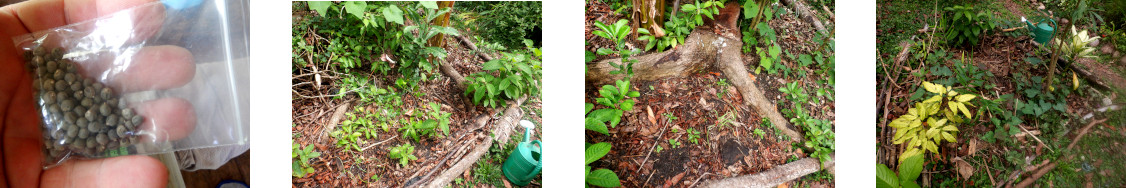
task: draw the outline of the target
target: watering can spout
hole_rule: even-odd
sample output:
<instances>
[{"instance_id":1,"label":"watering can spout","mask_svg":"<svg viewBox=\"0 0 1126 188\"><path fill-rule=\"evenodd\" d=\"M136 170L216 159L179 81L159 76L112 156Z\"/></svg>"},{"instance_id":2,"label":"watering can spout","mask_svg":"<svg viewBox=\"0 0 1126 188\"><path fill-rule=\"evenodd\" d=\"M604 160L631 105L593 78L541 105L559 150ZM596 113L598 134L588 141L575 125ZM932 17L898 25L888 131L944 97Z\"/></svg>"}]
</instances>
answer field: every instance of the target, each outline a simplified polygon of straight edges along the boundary
<instances>
[{"instance_id":1,"label":"watering can spout","mask_svg":"<svg viewBox=\"0 0 1126 188\"><path fill-rule=\"evenodd\" d=\"M1024 17L1022 15L1021 19L1021 23L1022 22L1026 23L1029 28L1031 28L1035 27L1034 24L1033 24L1028 20Z\"/></svg>"}]
</instances>

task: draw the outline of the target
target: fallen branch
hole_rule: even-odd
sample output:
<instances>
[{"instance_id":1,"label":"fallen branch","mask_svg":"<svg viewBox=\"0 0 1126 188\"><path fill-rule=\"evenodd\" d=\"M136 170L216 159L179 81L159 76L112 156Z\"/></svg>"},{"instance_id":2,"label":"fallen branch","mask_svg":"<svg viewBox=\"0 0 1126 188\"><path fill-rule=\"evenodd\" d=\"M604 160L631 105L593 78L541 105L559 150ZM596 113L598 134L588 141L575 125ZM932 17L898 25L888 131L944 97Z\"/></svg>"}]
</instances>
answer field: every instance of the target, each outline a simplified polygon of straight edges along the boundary
<instances>
[{"instance_id":1,"label":"fallen branch","mask_svg":"<svg viewBox=\"0 0 1126 188\"><path fill-rule=\"evenodd\" d=\"M718 180L710 181L701 184L701 187L724 187L773 187L778 185L801 177L822 170L821 165L817 158L808 157L803 159L782 165L760 173L740 176ZM830 168L834 165L835 157L832 157L824 163L825 168Z\"/></svg>"},{"instance_id":2,"label":"fallen branch","mask_svg":"<svg viewBox=\"0 0 1126 188\"><path fill-rule=\"evenodd\" d=\"M1027 187L1043 176L1047 173L1054 169L1058 165L1058 161L1064 161L1069 160L1075 155L1073 154L1065 156L1064 155L1062 160L1057 160L1046 165L1038 170L1038 171L1019 183L1013 187L1022 188ZM1099 119L1091 122L1081 130L1078 134L1067 147L1065 150L1069 150L1073 149L1076 144L1085 136L1094 125L1102 123L1108 119Z\"/></svg>"},{"instance_id":3,"label":"fallen branch","mask_svg":"<svg viewBox=\"0 0 1126 188\"><path fill-rule=\"evenodd\" d=\"M330 119L328 123L324 126L325 128L321 130L321 135L320 133L317 139L318 143L319 143L321 139L328 133L326 132L331 132L340 121L344 114L347 110L351 103L351 101L345 101L344 103L337 107Z\"/></svg>"},{"instance_id":4,"label":"fallen branch","mask_svg":"<svg viewBox=\"0 0 1126 188\"><path fill-rule=\"evenodd\" d=\"M384 143L394 139L397 138L398 135L396 135L392 137L384 140L377 143L375 143L360 149L359 151L361 152L365 151L365 150L370 148Z\"/></svg>"},{"instance_id":5,"label":"fallen branch","mask_svg":"<svg viewBox=\"0 0 1126 188\"><path fill-rule=\"evenodd\" d=\"M509 103L510 104L504 112L504 116L497 120L492 131L494 138L486 140L480 144L467 155L443 172L425 187L438 188L442 188L447 186L449 182L467 170L481 158L488 150L495 141L501 144L507 143L510 137L509 136L519 120L522 118L523 114L520 110L520 107L527 98L526 96Z\"/></svg>"},{"instance_id":6,"label":"fallen branch","mask_svg":"<svg viewBox=\"0 0 1126 188\"><path fill-rule=\"evenodd\" d=\"M781 0L782 3L794 10L800 17L804 18L814 26L817 30L819 32L824 35L828 34L824 26L821 22L817 17L813 16L812 11L808 7L808 6L804 4L800 1L794 0Z\"/></svg>"}]
</instances>

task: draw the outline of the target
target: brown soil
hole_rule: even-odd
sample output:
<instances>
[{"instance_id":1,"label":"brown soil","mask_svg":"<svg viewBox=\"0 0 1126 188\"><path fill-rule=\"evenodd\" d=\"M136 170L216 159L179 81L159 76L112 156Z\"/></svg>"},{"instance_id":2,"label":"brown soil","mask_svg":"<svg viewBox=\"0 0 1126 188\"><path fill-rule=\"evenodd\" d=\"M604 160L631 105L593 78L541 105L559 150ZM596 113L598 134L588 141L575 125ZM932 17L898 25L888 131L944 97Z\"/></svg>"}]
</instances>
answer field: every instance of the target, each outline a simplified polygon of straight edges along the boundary
<instances>
[{"instance_id":1,"label":"brown soil","mask_svg":"<svg viewBox=\"0 0 1126 188\"><path fill-rule=\"evenodd\" d=\"M693 187L704 181L757 173L785 163L793 157L807 157L803 151L794 149L790 140L781 138L783 134L763 124L762 117L750 107L743 104L743 98L733 86L721 87L716 83L727 76L712 67L687 77L672 78L640 83L632 83L633 87L641 93L633 110L625 113L621 124L614 128L610 128L610 136L590 131L585 132L588 143L607 142L613 144L613 150L600 160L590 164L595 168L608 168L617 173L624 187L651 187L669 185L676 187ZM779 109L791 107L778 90L785 83L800 81L802 86L811 97L816 97L817 79L824 79L824 75L814 73L815 66L801 67L796 61L787 59L782 62L794 72L806 72L807 76L800 78L783 78L767 74L751 75L767 97L777 104ZM812 45L813 30L811 25L788 14L767 23L777 31L780 45L784 50L794 54L809 54ZM610 42L592 34L594 20L605 22L617 20L620 16L613 14L606 5L598 1L587 3L587 50L591 51L600 47L611 48ZM815 118L832 120L834 107L828 97L818 97L823 103L802 105ZM587 85L586 96L588 104L598 97L597 90L600 86ZM689 142L686 131L690 128L701 132L698 143ZM814 185L831 185L831 182L801 181L792 184ZM744 59L758 59L756 53L743 53ZM670 139L680 141L680 146L674 149L669 142ZM752 133L757 128L766 133L761 137ZM745 62L752 69L757 66L757 62ZM724 118L731 118L731 123L719 123ZM665 114L675 115L675 120L670 120ZM654 144L664 149L657 153ZM599 55L598 59L613 58Z\"/></svg>"},{"instance_id":2,"label":"brown soil","mask_svg":"<svg viewBox=\"0 0 1126 188\"><path fill-rule=\"evenodd\" d=\"M448 156L462 150L471 150L483 141L474 139L479 136L487 136L493 125L479 127L472 120L479 116L495 114L501 108L491 109L472 104L471 100L463 96L463 91L452 86L456 83L448 77L441 76L433 80L419 83L418 91L406 92L389 85L402 76L395 73L380 75L376 73L364 73L382 88L398 91L404 104L400 108L408 114L421 115L430 102L440 103L443 112L451 113L450 135L426 138L417 143L409 138L403 138L397 130L402 125L392 124L388 133L380 130L376 139L365 139L361 147L366 147L379 142L385 142L361 152L346 150L336 146L336 140L328 135L333 131L327 128L337 126L328 124L337 107L349 102L354 106L358 104L359 98L353 94L339 99L327 98L304 98L300 96L293 96L293 128L294 140L297 144L314 146L322 155L309 161L316 170L314 174L301 178L293 177L293 185L297 187L392 187L405 186L407 182L417 181L431 171L437 169L432 178L458 161L460 157L451 157L444 163L438 163ZM483 61L451 37L446 37L447 62L463 75L478 72ZM319 70L325 71L323 85L318 88L308 84L294 87L293 90L307 96L331 95L336 94L341 86L335 85L340 81L332 77L341 75L324 64L317 64ZM409 166L403 168L397 161L386 157L389 148L409 142L416 147L414 154L419 160L411 161ZM530 99L523 105L526 109L524 118L536 122L541 122L540 115L530 109L540 109L540 99ZM313 81L312 75L293 78L293 84ZM380 107L375 104L368 104L360 107L369 112L377 112ZM312 64L293 74L298 75L312 72ZM313 36L308 36L309 45L318 46L320 40L312 40ZM541 127L537 126L533 139L539 139ZM371 61L378 59L379 54L371 54ZM379 176L379 181L371 181L371 176ZM371 70L365 66L354 70ZM472 180L472 176L464 176L465 180ZM344 109L348 112L353 112L353 108ZM463 34L472 35L467 31L462 30ZM348 116L343 116L340 121L346 120ZM410 93L422 93L417 96ZM532 185L540 185L537 181Z\"/></svg>"}]
</instances>

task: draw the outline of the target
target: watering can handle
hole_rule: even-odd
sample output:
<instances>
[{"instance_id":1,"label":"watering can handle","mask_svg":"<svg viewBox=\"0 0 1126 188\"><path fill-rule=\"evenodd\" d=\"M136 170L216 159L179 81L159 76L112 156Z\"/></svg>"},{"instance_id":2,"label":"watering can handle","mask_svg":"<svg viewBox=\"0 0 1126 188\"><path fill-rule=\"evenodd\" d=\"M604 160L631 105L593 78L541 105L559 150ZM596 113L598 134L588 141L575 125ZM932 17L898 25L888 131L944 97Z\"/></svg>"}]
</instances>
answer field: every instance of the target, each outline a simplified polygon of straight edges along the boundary
<instances>
[{"instance_id":1,"label":"watering can handle","mask_svg":"<svg viewBox=\"0 0 1126 188\"><path fill-rule=\"evenodd\" d=\"M1049 18L1050 22L1051 21L1053 28L1056 28L1052 30L1052 35L1050 36L1055 37L1056 32L1060 29L1057 24L1054 18Z\"/></svg>"},{"instance_id":2,"label":"watering can handle","mask_svg":"<svg viewBox=\"0 0 1126 188\"><path fill-rule=\"evenodd\" d=\"M538 175L541 170L542 166L542 162L540 162L525 178L522 179L529 179L534 178L535 175ZM536 141L531 141L532 144L537 144L542 150L542 142L539 140L534 140ZM531 145L530 143L529 148Z\"/></svg>"}]
</instances>

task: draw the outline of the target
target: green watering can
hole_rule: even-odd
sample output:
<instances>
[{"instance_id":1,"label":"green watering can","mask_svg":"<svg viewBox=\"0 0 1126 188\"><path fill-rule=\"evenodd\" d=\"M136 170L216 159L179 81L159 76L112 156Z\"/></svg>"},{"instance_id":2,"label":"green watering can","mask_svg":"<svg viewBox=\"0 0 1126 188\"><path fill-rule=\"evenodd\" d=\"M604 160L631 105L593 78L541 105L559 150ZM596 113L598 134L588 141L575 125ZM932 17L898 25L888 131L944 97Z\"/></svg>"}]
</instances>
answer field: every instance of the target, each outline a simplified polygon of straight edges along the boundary
<instances>
[{"instance_id":1,"label":"green watering can","mask_svg":"<svg viewBox=\"0 0 1126 188\"><path fill-rule=\"evenodd\" d=\"M542 144L540 140L529 141L533 129L535 125L525 119L519 122L525 129L524 142L519 143L504 163L503 168L503 172L506 178L512 183L519 186L525 186L529 184L531 180L539 174L542 169L542 163L541 158L542 152L541 148Z\"/></svg>"},{"instance_id":2,"label":"green watering can","mask_svg":"<svg viewBox=\"0 0 1126 188\"><path fill-rule=\"evenodd\" d=\"M1054 19L1047 19L1051 22L1050 26L1046 21L1042 20L1037 24L1034 24L1028 20L1024 17L1021 17L1021 20L1027 24L1027 27L1030 31L1032 36L1036 42L1042 44L1046 44L1050 41L1053 36L1055 31L1054 29L1057 25Z\"/></svg>"}]
</instances>

